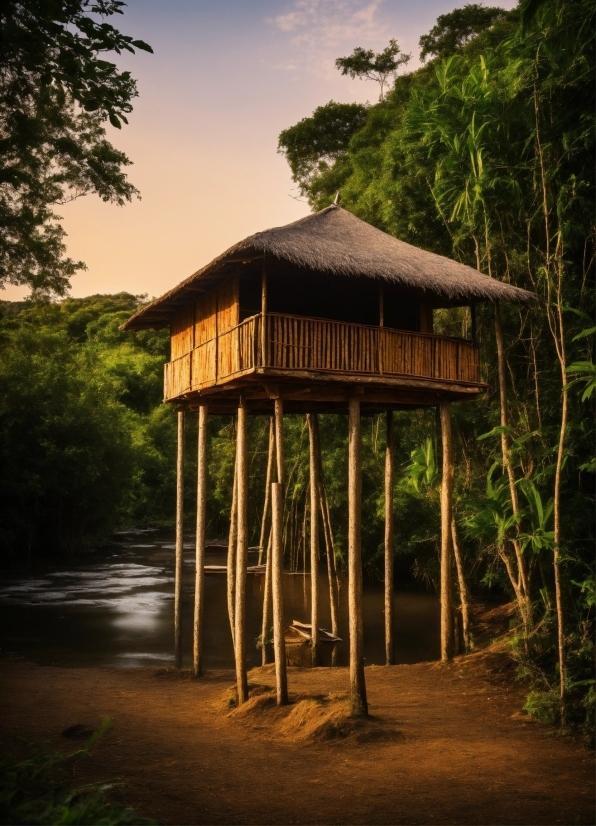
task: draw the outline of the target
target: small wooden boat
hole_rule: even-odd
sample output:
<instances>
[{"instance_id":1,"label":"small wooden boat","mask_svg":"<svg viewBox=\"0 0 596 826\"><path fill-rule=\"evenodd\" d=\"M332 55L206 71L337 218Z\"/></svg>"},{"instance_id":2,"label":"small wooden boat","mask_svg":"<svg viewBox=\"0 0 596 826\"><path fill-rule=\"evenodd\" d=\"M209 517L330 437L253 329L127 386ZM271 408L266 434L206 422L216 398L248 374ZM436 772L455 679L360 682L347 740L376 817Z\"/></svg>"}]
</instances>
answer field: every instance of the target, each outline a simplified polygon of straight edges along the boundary
<instances>
[{"instance_id":1,"label":"small wooden boat","mask_svg":"<svg viewBox=\"0 0 596 826\"><path fill-rule=\"evenodd\" d=\"M303 639L310 640L312 632L312 625L293 620L291 625L286 631L296 632ZM332 643L336 643L342 641L340 638L323 629L319 628L319 642Z\"/></svg>"},{"instance_id":2,"label":"small wooden boat","mask_svg":"<svg viewBox=\"0 0 596 826\"><path fill-rule=\"evenodd\" d=\"M205 574L227 574L227 566L223 565L205 565L204 570ZM266 565L257 565L253 566L247 566L247 574L254 574L258 575L265 574L266 569Z\"/></svg>"}]
</instances>

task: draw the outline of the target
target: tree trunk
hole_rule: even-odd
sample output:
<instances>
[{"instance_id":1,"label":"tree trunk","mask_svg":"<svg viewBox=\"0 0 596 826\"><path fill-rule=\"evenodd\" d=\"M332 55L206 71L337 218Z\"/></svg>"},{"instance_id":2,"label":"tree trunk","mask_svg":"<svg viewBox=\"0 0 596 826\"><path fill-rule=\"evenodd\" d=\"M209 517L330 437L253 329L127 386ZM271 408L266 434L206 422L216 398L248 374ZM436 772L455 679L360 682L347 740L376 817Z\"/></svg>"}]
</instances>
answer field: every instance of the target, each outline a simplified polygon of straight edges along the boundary
<instances>
[{"instance_id":1,"label":"tree trunk","mask_svg":"<svg viewBox=\"0 0 596 826\"><path fill-rule=\"evenodd\" d=\"M451 408L449 402L442 402L440 406L442 441L441 522L440 594L441 608L441 661L446 662L451 661L453 653L452 594L451 579L451 555L450 551L451 539L452 504L454 469L451 422Z\"/></svg>"},{"instance_id":2,"label":"tree trunk","mask_svg":"<svg viewBox=\"0 0 596 826\"><path fill-rule=\"evenodd\" d=\"M267 531L268 520L270 508L271 485L274 460L275 436L275 432L273 418L270 417L269 424L268 460L267 465L265 491L265 495L259 543L259 553L258 564L261 565L263 561L263 557L265 538Z\"/></svg>"},{"instance_id":3,"label":"tree trunk","mask_svg":"<svg viewBox=\"0 0 596 826\"><path fill-rule=\"evenodd\" d=\"M195 595L194 614L193 655L193 672L195 677L201 677L203 672L202 655L202 641L204 602L204 577L205 555L207 472L207 425L208 409L206 405L202 405L199 409L198 420L197 490L196 545Z\"/></svg>"},{"instance_id":4,"label":"tree trunk","mask_svg":"<svg viewBox=\"0 0 596 826\"><path fill-rule=\"evenodd\" d=\"M387 411L386 420L385 486L385 530L384 543L385 565L384 590L385 624L385 641L386 665L394 665L394 596L393 592L394 580L394 528L393 505L394 478L393 459L394 445L393 422L393 411Z\"/></svg>"},{"instance_id":5,"label":"tree trunk","mask_svg":"<svg viewBox=\"0 0 596 826\"><path fill-rule=\"evenodd\" d=\"M361 529L361 428L360 400L352 396L349 401L349 457L348 466L348 560L349 596L350 673L351 710L353 716L368 716L368 710L365 681L363 649L362 596Z\"/></svg>"},{"instance_id":6,"label":"tree trunk","mask_svg":"<svg viewBox=\"0 0 596 826\"><path fill-rule=\"evenodd\" d=\"M283 518L283 486L279 483L272 483L272 579L274 643L276 679L277 701L278 706L286 705L288 701L284 631L283 604L283 551L282 540Z\"/></svg>"},{"instance_id":7,"label":"tree trunk","mask_svg":"<svg viewBox=\"0 0 596 826\"><path fill-rule=\"evenodd\" d=\"M237 502L238 483L237 472L237 457L235 457L232 493L232 503L230 517L230 524L228 545L227 566L227 594L228 614L233 645L235 645L235 591L236 569L237 533L237 517L238 513Z\"/></svg>"},{"instance_id":8,"label":"tree trunk","mask_svg":"<svg viewBox=\"0 0 596 826\"><path fill-rule=\"evenodd\" d=\"M247 453L247 412L244 391L241 391L238 413L237 446L238 502L238 527L236 565L235 624L235 656L238 702L239 706L248 700L248 688L246 666L245 618L246 604L246 574L248 555L248 476Z\"/></svg>"},{"instance_id":9,"label":"tree trunk","mask_svg":"<svg viewBox=\"0 0 596 826\"><path fill-rule=\"evenodd\" d=\"M175 586L174 609L175 644L175 667L179 669L182 665L181 628L182 578L183 568L183 545L184 541L183 530L184 480L184 438L185 414L183 410L179 410L177 420L177 477L176 500L176 539L175 562Z\"/></svg>"},{"instance_id":10,"label":"tree trunk","mask_svg":"<svg viewBox=\"0 0 596 826\"><path fill-rule=\"evenodd\" d=\"M451 528L452 541L456 565L460 598L462 626L462 634L465 652L470 649L469 622L469 594L464 574L462 557L458 539L455 519L452 515Z\"/></svg>"},{"instance_id":11,"label":"tree trunk","mask_svg":"<svg viewBox=\"0 0 596 826\"><path fill-rule=\"evenodd\" d=\"M320 452L318 418L316 414L310 413L307 416L309 435L310 483L310 557L311 579L311 644L312 666L316 667L319 663L319 598L318 575L319 545L319 524L318 520L319 508L319 478Z\"/></svg>"}]
</instances>

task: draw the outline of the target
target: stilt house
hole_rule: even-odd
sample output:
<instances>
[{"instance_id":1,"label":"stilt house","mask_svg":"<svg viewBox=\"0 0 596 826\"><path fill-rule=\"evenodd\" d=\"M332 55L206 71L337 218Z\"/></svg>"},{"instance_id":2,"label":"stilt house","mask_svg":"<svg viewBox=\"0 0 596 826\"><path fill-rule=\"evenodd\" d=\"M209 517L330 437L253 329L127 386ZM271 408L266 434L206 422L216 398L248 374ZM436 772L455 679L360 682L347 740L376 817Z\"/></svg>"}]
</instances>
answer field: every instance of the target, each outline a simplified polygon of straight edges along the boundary
<instances>
[{"instance_id":1,"label":"stilt house","mask_svg":"<svg viewBox=\"0 0 596 826\"><path fill-rule=\"evenodd\" d=\"M475 341L433 334L433 309L504 300L526 303L535 299L532 294L489 277L467 266L409 245L369 225L338 206L334 205L286 226L260 232L240 242L128 320L122 329L171 328L171 360L165 367L164 396L166 402L208 402L212 412L232 412L237 406L239 389L243 388L250 411L268 411L271 399L282 394L287 411L345 409L350 394L358 393L364 409L434 405L443 400L472 399L483 391Z\"/></svg>"},{"instance_id":2,"label":"stilt house","mask_svg":"<svg viewBox=\"0 0 596 826\"><path fill-rule=\"evenodd\" d=\"M165 365L164 401L178 404L178 471L175 612L176 665L181 665L180 616L183 536L182 526L184 409L199 409L199 440L194 641L194 673L200 676L205 533L206 447L206 412L238 413L236 473L228 570L228 594L236 594L229 604L239 703L248 698L244 625L248 530L247 412L274 414L275 478L268 482L271 505L271 580L277 693L279 705L288 701L284 648L282 576L283 466L282 412L309 412L311 573L318 569L318 510L325 520L320 493L317 411L348 411L348 553L351 701L354 714L367 714L361 607L362 576L360 538L361 508L361 411L388 411L385 484L385 628L387 663L393 662L393 483L392 410L437 405L441 408L443 467L441 500L441 658L450 659L453 622L450 592L451 496L454 470L451 444L450 401L476 398L485 389L480 376L477 344L472 341L433 333L433 309L460 306L471 306L473 331L475 305L482 301L534 303L535 295L491 278L467 266L412 246L375 229L335 204L292 224L258 233L233 246L201 270L135 314L122 329L171 328L171 361ZM313 666L317 664L319 633L317 576L311 576L311 642Z\"/></svg>"}]
</instances>

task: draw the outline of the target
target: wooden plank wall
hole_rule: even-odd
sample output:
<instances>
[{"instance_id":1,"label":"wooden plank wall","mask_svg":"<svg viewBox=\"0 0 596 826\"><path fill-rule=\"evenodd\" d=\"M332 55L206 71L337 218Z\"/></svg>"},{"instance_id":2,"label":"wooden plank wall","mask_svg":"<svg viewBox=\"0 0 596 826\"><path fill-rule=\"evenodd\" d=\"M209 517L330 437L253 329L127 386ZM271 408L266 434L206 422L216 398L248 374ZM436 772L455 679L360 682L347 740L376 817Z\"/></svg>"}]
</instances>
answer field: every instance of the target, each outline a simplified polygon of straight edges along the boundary
<instances>
[{"instance_id":1,"label":"wooden plank wall","mask_svg":"<svg viewBox=\"0 0 596 826\"><path fill-rule=\"evenodd\" d=\"M195 308L193 303L182 308L172 319L170 328L171 342L171 362L190 352L194 345L194 314Z\"/></svg>"}]
</instances>

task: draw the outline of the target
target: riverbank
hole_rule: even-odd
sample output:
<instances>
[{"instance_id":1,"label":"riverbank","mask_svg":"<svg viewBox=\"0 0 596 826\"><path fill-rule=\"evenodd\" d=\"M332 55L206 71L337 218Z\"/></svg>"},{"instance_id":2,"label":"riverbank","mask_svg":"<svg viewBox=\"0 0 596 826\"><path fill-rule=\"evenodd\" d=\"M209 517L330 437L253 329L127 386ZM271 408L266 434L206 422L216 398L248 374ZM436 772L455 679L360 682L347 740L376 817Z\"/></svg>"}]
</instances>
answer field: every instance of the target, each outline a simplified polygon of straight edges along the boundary
<instances>
[{"instance_id":1,"label":"riverbank","mask_svg":"<svg viewBox=\"0 0 596 826\"><path fill-rule=\"evenodd\" d=\"M523 690L512 678L507 657L496 648L459 658L447 668L435 662L365 669L373 723L346 736L321 741L301 737L295 728L280 725L275 707L261 702L248 714L230 713L225 701L234 676L230 671L209 671L201 681L166 669L57 668L16 661L0 661L0 737L3 753L18 754L26 741L48 741L48 746L67 750L73 745L59 734L76 722L96 727L104 716L113 717L114 725L95 747L92 760L83 759L76 764L76 783L115 779L125 784L116 794L139 813L172 824L295 823L398 824L588 824L594 822L594 786L593 755L576 739L559 737L521 713ZM348 685L347 669L289 669L290 695L295 699L333 694L339 702ZM249 672L252 684L272 685L275 678L270 667Z\"/></svg>"}]
</instances>

